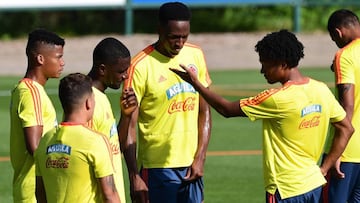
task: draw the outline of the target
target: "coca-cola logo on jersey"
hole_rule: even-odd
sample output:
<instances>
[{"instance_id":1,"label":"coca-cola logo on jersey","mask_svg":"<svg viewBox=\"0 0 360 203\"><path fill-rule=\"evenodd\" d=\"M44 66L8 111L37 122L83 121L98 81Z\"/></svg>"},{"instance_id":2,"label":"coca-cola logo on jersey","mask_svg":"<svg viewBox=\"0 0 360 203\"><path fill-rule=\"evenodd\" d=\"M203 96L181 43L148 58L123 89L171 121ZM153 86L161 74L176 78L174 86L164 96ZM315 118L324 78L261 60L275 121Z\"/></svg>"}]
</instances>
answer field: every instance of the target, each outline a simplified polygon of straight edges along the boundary
<instances>
[{"instance_id":1,"label":"coca-cola logo on jersey","mask_svg":"<svg viewBox=\"0 0 360 203\"><path fill-rule=\"evenodd\" d=\"M320 116L313 116L312 118L308 119L303 119L300 124L299 127L299 129L311 128L319 126L320 122Z\"/></svg>"},{"instance_id":2,"label":"coca-cola logo on jersey","mask_svg":"<svg viewBox=\"0 0 360 203\"><path fill-rule=\"evenodd\" d=\"M61 157L52 159L49 157L46 161L46 168L68 168L69 166L69 158L67 157Z\"/></svg>"},{"instance_id":3,"label":"coca-cola logo on jersey","mask_svg":"<svg viewBox=\"0 0 360 203\"><path fill-rule=\"evenodd\" d=\"M196 97L187 97L186 99L182 101L174 100L170 103L168 111L169 115L170 114L178 112L182 112L193 111L195 107L195 105Z\"/></svg>"}]
</instances>

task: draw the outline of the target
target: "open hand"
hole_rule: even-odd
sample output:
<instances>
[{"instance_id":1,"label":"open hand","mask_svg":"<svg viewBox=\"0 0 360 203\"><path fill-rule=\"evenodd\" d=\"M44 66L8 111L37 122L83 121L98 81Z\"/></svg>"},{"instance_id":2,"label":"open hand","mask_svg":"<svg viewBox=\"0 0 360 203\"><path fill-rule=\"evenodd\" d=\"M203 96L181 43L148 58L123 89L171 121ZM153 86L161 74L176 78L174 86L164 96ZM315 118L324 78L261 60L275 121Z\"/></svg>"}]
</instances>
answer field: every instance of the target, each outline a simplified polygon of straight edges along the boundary
<instances>
[{"instance_id":1,"label":"open hand","mask_svg":"<svg viewBox=\"0 0 360 203\"><path fill-rule=\"evenodd\" d=\"M181 64L179 65L184 71L177 69L173 68L169 68L171 71L175 73L185 81L191 84L194 84L196 82L197 78L197 77L196 73L195 73L185 66L186 65Z\"/></svg>"}]
</instances>

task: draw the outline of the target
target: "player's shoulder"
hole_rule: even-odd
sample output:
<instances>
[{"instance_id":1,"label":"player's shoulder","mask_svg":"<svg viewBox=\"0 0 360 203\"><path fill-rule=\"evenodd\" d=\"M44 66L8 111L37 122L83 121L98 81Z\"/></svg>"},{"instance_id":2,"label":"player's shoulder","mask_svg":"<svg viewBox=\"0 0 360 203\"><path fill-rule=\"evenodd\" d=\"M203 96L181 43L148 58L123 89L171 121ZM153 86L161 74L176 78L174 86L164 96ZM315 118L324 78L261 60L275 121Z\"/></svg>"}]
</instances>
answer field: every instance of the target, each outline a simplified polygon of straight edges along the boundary
<instances>
[{"instance_id":1,"label":"player's shoulder","mask_svg":"<svg viewBox=\"0 0 360 203\"><path fill-rule=\"evenodd\" d=\"M196 50L201 51L202 51L202 49L199 45L191 43L192 42L187 42L184 44L184 48L190 49L196 51Z\"/></svg>"},{"instance_id":2,"label":"player's shoulder","mask_svg":"<svg viewBox=\"0 0 360 203\"><path fill-rule=\"evenodd\" d=\"M155 49L153 45L148 45L148 46L143 49L143 50L139 52L133 57L132 56L131 63L133 65L139 63L141 61L149 56L150 56L150 55Z\"/></svg>"},{"instance_id":3,"label":"player's shoulder","mask_svg":"<svg viewBox=\"0 0 360 203\"><path fill-rule=\"evenodd\" d=\"M95 140L104 139L101 137L105 136L106 137L105 135L100 132L97 131L85 125L84 125L82 130L84 133L84 135L89 136L87 137L94 138Z\"/></svg>"},{"instance_id":4,"label":"player's shoulder","mask_svg":"<svg viewBox=\"0 0 360 203\"><path fill-rule=\"evenodd\" d=\"M323 88L327 88L328 89L327 83L326 85L323 81L317 80L313 78L309 78L309 83L314 84L312 85L318 86Z\"/></svg>"}]
</instances>

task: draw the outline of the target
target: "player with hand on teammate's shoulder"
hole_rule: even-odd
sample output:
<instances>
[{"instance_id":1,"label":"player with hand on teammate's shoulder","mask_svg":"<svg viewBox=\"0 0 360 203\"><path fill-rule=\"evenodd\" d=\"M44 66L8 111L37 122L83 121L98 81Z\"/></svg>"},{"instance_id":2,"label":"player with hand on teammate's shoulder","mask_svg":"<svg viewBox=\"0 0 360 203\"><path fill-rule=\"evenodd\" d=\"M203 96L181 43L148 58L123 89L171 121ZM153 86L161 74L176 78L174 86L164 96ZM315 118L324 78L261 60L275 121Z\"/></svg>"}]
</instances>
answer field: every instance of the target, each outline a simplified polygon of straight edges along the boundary
<instances>
[{"instance_id":1,"label":"player with hand on teammate's shoulder","mask_svg":"<svg viewBox=\"0 0 360 203\"><path fill-rule=\"evenodd\" d=\"M247 117L252 121L260 119L263 121L263 168L267 203L288 202L295 202L318 203L321 196L322 188L326 181L324 177L333 166L344 150L354 130L343 108L338 102L327 85L303 75L299 70L298 65L299 60L304 56L302 44L293 33L286 30L282 30L268 34L256 44L255 49L258 53L261 66L261 72L269 84L281 83L281 87L266 90L252 97L246 98L231 102L206 88L199 82L197 74L184 65L170 69L194 87L216 111L225 117ZM318 160L320 159L327 135L329 123L336 129L331 149L321 165L317 165Z\"/></svg>"}]
</instances>

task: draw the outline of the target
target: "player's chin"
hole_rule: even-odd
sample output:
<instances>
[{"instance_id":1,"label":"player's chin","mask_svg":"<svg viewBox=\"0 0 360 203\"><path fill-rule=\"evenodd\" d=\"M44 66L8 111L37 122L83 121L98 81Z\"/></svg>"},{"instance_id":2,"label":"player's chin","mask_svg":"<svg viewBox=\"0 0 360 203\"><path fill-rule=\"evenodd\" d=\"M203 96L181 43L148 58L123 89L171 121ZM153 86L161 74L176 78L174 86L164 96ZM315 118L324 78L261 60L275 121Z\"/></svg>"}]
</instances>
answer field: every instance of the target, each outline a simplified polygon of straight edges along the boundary
<instances>
[{"instance_id":1,"label":"player's chin","mask_svg":"<svg viewBox=\"0 0 360 203\"><path fill-rule=\"evenodd\" d=\"M62 72L56 72L58 73L54 73L51 78L60 78L60 77L62 74Z\"/></svg>"},{"instance_id":2,"label":"player's chin","mask_svg":"<svg viewBox=\"0 0 360 203\"><path fill-rule=\"evenodd\" d=\"M112 84L109 86L111 89L115 89L115 90L120 88L121 87L121 83L115 83L117 84Z\"/></svg>"}]
</instances>

